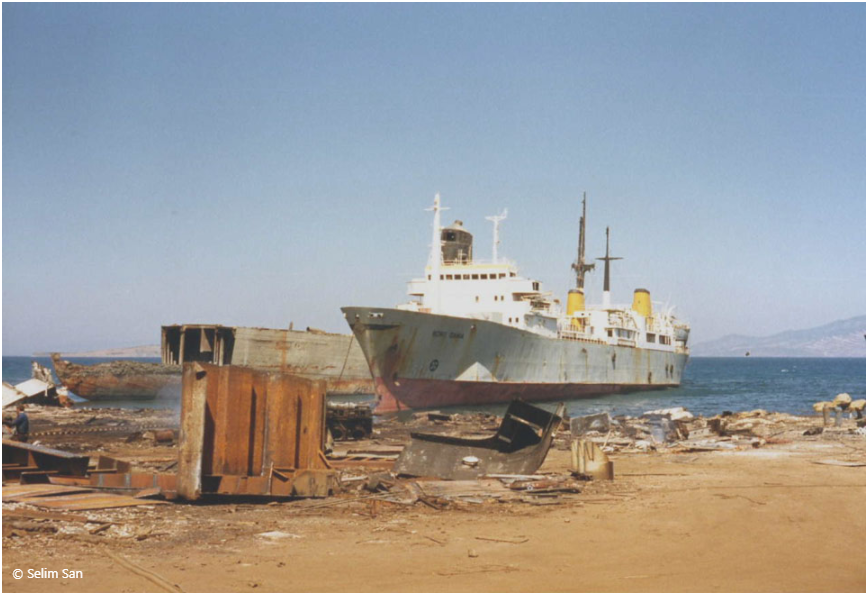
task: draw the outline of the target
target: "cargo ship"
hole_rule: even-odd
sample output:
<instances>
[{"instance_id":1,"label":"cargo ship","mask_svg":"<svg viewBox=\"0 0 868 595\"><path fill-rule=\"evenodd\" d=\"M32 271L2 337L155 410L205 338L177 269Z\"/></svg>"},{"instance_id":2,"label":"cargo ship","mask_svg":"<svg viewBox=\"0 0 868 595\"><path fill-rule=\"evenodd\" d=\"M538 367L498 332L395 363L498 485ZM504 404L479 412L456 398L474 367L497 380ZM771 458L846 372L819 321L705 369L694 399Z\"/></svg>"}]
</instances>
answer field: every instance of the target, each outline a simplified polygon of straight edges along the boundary
<instances>
[{"instance_id":1,"label":"cargo ship","mask_svg":"<svg viewBox=\"0 0 868 595\"><path fill-rule=\"evenodd\" d=\"M623 392L678 387L689 356L688 342L689 326L668 312L654 312L649 290L636 288L631 305L611 304L610 277L611 262L620 259L609 254L609 231L607 227L606 256L599 258L605 264L602 303L594 308L585 305L584 276L596 266L585 261L586 203L583 199L579 228L578 258L572 266L576 276L576 286L568 292L565 312L551 292L544 292L539 281L523 277L513 262L498 257L499 225L507 214L487 218L495 223L491 261L476 260L473 255L473 238L460 220L445 228L440 225L442 207L438 194L432 208L434 216L431 250L424 277L409 282L410 301L395 308L349 307L341 308L370 367L378 399L377 414L419 408L505 403L516 398L528 401L565 400Z\"/></svg>"}]
</instances>

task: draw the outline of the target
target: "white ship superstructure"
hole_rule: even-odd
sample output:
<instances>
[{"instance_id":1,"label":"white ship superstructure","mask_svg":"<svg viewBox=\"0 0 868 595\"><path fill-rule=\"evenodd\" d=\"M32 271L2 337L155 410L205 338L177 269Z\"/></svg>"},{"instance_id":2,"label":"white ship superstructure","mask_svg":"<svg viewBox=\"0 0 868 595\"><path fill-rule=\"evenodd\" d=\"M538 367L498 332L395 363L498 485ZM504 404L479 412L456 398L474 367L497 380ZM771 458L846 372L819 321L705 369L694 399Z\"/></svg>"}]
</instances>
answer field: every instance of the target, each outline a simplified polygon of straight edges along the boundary
<instances>
[{"instance_id":1,"label":"white ship superstructure","mask_svg":"<svg viewBox=\"0 0 868 595\"><path fill-rule=\"evenodd\" d=\"M584 308L584 290L574 288L568 296L566 314L551 292L542 291L540 282L520 276L516 264L498 258L499 224L505 217L501 215L495 223L493 257L490 261L473 259L472 235L465 230L461 220L437 233L440 240L431 253L424 277L410 281L408 293L412 300L397 309L490 321L532 332L546 337L667 351L686 351L687 325L678 324L672 315L652 312L650 293L644 289L635 289L633 305L611 305L608 272L603 294L603 304L594 308ZM437 220L441 208L438 196L435 200L435 230L441 229ZM616 260L608 255L608 233L607 229L607 256L599 260Z\"/></svg>"},{"instance_id":2,"label":"white ship superstructure","mask_svg":"<svg viewBox=\"0 0 868 595\"><path fill-rule=\"evenodd\" d=\"M688 353L687 344L689 327L668 313L654 312L649 291L636 288L631 305L611 305L610 262L619 258L609 256L609 229L607 233L604 285L602 304L594 308L585 306L584 275L595 266L584 262L585 215L580 220L579 256L574 266L577 287L569 291L565 310L551 292L542 291L541 282L521 276L515 264L498 256L499 228L507 213L487 218L495 224L491 260L486 261L473 258L473 238L460 221L442 228L439 194L432 208L434 219L431 252L423 277L409 282L410 301L393 309L343 308L371 367L383 410L465 403L496 402L518 396L532 401L678 385ZM618 358L629 361L618 366Z\"/></svg>"}]
</instances>

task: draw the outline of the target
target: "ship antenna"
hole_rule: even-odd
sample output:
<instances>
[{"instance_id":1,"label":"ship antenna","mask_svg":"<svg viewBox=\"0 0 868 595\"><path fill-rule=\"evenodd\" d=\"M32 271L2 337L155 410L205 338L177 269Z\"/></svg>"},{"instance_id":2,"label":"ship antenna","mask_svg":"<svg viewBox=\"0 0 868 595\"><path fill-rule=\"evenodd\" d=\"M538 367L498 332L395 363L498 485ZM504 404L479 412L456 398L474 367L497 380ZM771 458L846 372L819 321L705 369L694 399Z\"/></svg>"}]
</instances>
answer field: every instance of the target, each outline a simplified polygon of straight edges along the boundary
<instances>
[{"instance_id":1,"label":"ship antenna","mask_svg":"<svg viewBox=\"0 0 868 595\"><path fill-rule=\"evenodd\" d=\"M500 222L506 219L508 214L508 209L505 209L500 215L488 216L486 219L493 222L493 237L492 258L492 262L497 265L498 262L498 246L500 242L499 235L499 228Z\"/></svg>"},{"instance_id":2,"label":"ship antenna","mask_svg":"<svg viewBox=\"0 0 868 595\"><path fill-rule=\"evenodd\" d=\"M621 257L610 257L609 246L610 230L608 226L606 229L606 253L605 257L597 258L597 260L601 260L605 262L604 273L603 305L604 309L610 307L610 262L614 260L621 260Z\"/></svg>"},{"instance_id":3,"label":"ship antenna","mask_svg":"<svg viewBox=\"0 0 868 595\"><path fill-rule=\"evenodd\" d=\"M576 262L571 265L576 274L576 289L584 289L584 279L585 273L594 270L595 266L594 263L586 264L585 259L586 203L586 193L583 192L582 207L582 214L580 218L579 229L578 257Z\"/></svg>"},{"instance_id":4,"label":"ship antenna","mask_svg":"<svg viewBox=\"0 0 868 595\"><path fill-rule=\"evenodd\" d=\"M431 250L429 258L429 264L431 269L432 281L433 313L439 313L440 309L440 294L439 290L440 266L442 261L441 218L440 213L444 210L449 210L445 207L441 207L440 200L440 194L436 192L433 206L425 210L428 211L434 211L434 217Z\"/></svg>"}]
</instances>

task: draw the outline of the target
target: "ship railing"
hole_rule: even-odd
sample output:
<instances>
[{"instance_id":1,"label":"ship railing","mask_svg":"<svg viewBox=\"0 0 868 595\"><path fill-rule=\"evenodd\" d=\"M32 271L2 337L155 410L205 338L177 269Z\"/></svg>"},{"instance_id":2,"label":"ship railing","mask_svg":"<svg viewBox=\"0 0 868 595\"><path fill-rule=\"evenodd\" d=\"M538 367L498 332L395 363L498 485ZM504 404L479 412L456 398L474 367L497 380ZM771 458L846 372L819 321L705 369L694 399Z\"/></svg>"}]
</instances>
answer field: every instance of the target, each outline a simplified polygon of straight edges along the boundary
<instances>
[{"instance_id":1,"label":"ship railing","mask_svg":"<svg viewBox=\"0 0 868 595\"><path fill-rule=\"evenodd\" d=\"M603 341L594 338L586 332L569 329L558 329L558 338L566 340L577 341L592 343L604 343Z\"/></svg>"}]
</instances>

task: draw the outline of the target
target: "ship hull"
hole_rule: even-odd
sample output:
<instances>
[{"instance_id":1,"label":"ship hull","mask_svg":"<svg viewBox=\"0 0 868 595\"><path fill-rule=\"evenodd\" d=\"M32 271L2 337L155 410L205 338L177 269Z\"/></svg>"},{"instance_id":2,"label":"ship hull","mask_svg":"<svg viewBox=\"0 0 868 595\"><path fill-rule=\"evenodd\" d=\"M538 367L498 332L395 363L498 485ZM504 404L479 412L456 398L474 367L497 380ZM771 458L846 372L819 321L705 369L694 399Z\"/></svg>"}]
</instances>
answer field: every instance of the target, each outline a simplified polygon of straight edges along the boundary
<instances>
[{"instance_id":1,"label":"ship hull","mask_svg":"<svg viewBox=\"0 0 868 595\"><path fill-rule=\"evenodd\" d=\"M342 308L370 366L379 402L376 412L381 413L420 408L505 403L516 397L528 401L566 400L618 393L679 386L688 355L684 353L549 338L494 322L392 309L368 308Z\"/></svg>"},{"instance_id":2,"label":"ship hull","mask_svg":"<svg viewBox=\"0 0 868 595\"><path fill-rule=\"evenodd\" d=\"M130 399L139 400L155 399L159 396L173 396L180 393L181 379L181 366L168 366L160 364L120 360L90 365L75 364L62 359L56 354L52 354L52 359L59 382L77 396L92 401L106 401Z\"/></svg>"},{"instance_id":3,"label":"ship hull","mask_svg":"<svg viewBox=\"0 0 868 595\"><path fill-rule=\"evenodd\" d=\"M351 335L328 333L320 331L301 331L213 325L167 325L162 328L162 362L167 365L180 365L191 362L244 366L270 372L289 373L313 380L325 380L329 395L368 395L374 393L374 386L365 357Z\"/></svg>"}]
</instances>

